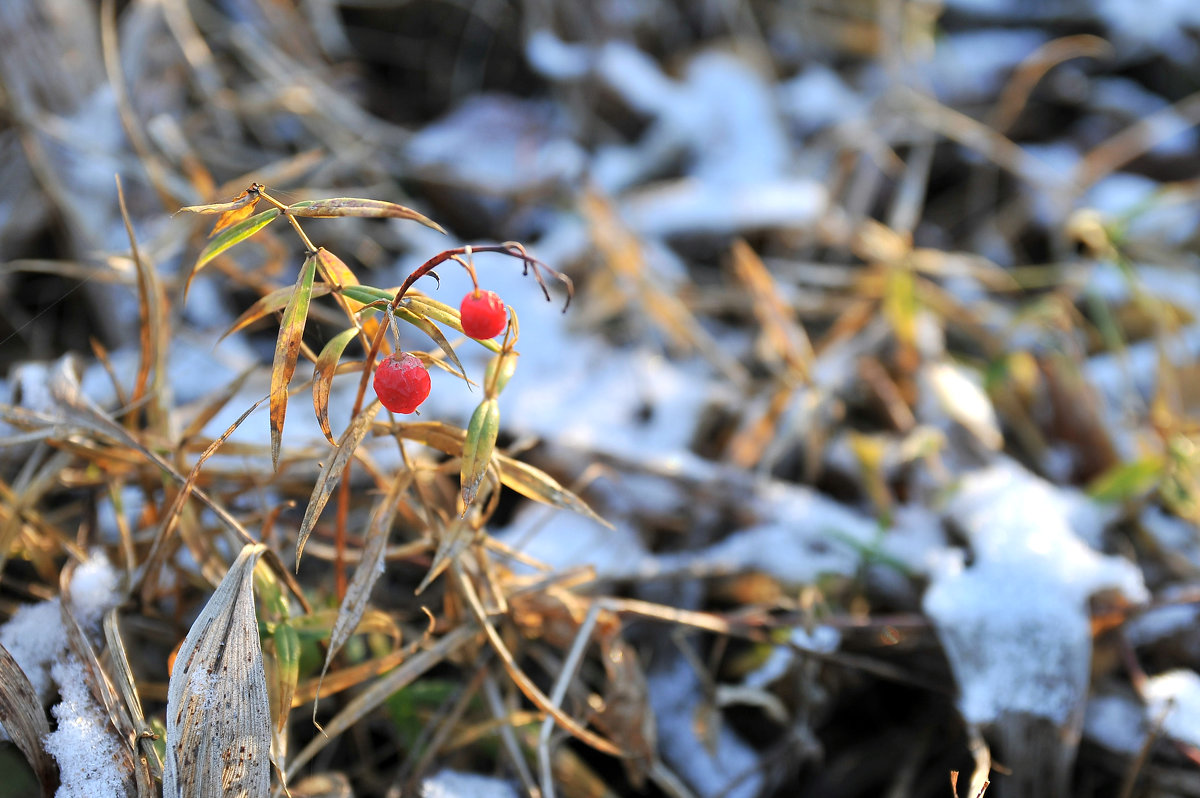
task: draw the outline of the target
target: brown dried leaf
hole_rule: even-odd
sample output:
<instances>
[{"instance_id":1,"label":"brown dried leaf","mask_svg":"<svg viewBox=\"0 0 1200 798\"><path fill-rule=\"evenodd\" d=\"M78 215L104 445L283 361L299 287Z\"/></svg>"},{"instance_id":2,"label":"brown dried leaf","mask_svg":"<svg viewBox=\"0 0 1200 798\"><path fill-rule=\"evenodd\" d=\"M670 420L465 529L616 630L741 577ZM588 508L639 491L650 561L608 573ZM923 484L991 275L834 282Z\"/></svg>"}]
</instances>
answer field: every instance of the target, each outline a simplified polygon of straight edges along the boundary
<instances>
[{"instance_id":1,"label":"brown dried leaf","mask_svg":"<svg viewBox=\"0 0 1200 798\"><path fill-rule=\"evenodd\" d=\"M313 400L315 415L324 434L331 443L336 445L328 420L328 406L332 383L340 359L345 348L358 333L357 328L348 328L330 339L322 349L315 361L313 379Z\"/></svg>"},{"instance_id":2,"label":"brown dried leaf","mask_svg":"<svg viewBox=\"0 0 1200 798\"><path fill-rule=\"evenodd\" d=\"M381 407L378 401L374 401L360 412L347 427L340 439L332 456L324 465L319 475L305 512L298 535L296 557L297 569L303 552L304 545L347 464L369 429L374 418L378 413Z\"/></svg>"},{"instance_id":3,"label":"brown dried leaf","mask_svg":"<svg viewBox=\"0 0 1200 798\"><path fill-rule=\"evenodd\" d=\"M446 231L439 225L418 212L404 206L379 200L352 198L330 198L320 200L302 201L289 206L289 210L294 216L315 218L354 217L381 218L396 218L412 220L444 234Z\"/></svg>"},{"instance_id":4,"label":"brown dried leaf","mask_svg":"<svg viewBox=\"0 0 1200 798\"><path fill-rule=\"evenodd\" d=\"M53 796L59 783L57 766L52 758L44 749L42 741L51 731L40 701L27 676L5 648L0 644L0 723L27 760L38 779L44 798Z\"/></svg>"},{"instance_id":5,"label":"brown dried leaf","mask_svg":"<svg viewBox=\"0 0 1200 798\"><path fill-rule=\"evenodd\" d=\"M401 496L412 482L413 471L405 471L392 481L388 492L374 508L367 527L367 542L360 561L348 586L331 633L327 653L321 674L322 680L338 652L359 626L365 612L373 586L385 570L384 557L391 527L396 515Z\"/></svg>"},{"instance_id":6,"label":"brown dried leaf","mask_svg":"<svg viewBox=\"0 0 1200 798\"><path fill-rule=\"evenodd\" d=\"M292 293L283 314L275 348L270 385L270 423L272 463L277 469L288 398L288 387L296 367L312 294L316 270L316 258L311 256L305 260Z\"/></svg>"},{"instance_id":7,"label":"brown dried leaf","mask_svg":"<svg viewBox=\"0 0 1200 798\"><path fill-rule=\"evenodd\" d=\"M270 785L270 705L253 597L253 570L266 548L260 544L247 544L191 628L178 652L168 685L166 755L163 784L163 798L244 796L248 798L267 795Z\"/></svg>"}]
</instances>

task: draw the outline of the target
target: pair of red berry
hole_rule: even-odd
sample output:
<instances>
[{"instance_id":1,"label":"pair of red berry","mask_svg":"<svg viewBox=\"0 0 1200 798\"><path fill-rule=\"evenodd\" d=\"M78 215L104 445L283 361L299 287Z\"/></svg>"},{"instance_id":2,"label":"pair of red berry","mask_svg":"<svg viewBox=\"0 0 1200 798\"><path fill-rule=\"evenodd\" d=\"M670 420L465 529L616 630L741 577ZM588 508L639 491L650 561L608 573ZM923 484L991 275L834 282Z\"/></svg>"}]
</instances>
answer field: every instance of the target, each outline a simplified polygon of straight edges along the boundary
<instances>
[{"instance_id":1,"label":"pair of red berry","mask_svg":"<svg viewBox=\"0 0 1200 798\"><path fill-rule=\"evenodd\" d=\"M428 397L432 381L422 361L410 353L397 353L389 356L379 363L374 375L374 389L382 405L394 413L412 413ZM464 333L474 339L490 339L502 332L507 324L507 312L504 304L497 294L491 291L481 291L477 288L464 297L460 306L461 325Z\"/></svg>"}]
</instances>

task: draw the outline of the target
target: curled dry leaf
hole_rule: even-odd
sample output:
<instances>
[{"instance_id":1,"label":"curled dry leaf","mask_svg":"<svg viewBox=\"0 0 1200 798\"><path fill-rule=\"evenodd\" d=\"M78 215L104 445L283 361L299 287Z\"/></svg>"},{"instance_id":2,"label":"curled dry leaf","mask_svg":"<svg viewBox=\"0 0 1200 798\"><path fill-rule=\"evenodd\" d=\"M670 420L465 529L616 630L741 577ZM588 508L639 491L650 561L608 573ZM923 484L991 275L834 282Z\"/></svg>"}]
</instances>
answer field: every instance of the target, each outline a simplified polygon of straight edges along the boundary
<instances>
[{"instance_id":1,"label":"curled dry leaf","mask_svg":"<svg viewBox=\"0 0 1200 798\"><path fill-rule=\"evenodd\" d=\"M0 723L30 764L41 786L43 796L52 796L58 784L58 770L53 760L43 747L42 741L50 732L49 725L40 700L26 675L7 650L0 644Z\"/></svg>"},{"instance_id":2,"label":"curled dry leaf","mask_svg":"<svg viewBox=\"0 0 1200 798\"><path fill-rule=\"evenodd\" d=\"M267 795L270 787L270 704L253 598L253 570L266 548L259 543L245 546L181 644L168 686L166 752L163 783L163 798L244 796L250 798Z\"/></svg>"}]
</instances>

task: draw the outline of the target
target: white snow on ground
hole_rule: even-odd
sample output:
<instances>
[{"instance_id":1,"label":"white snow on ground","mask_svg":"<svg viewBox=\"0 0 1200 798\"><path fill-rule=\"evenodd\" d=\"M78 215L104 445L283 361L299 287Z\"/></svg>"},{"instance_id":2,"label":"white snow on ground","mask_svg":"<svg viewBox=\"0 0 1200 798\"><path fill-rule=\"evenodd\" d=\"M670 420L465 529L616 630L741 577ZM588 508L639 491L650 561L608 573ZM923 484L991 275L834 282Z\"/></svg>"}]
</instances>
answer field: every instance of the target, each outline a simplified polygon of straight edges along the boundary
<instances>
[{"instance_id":1,"label":"white snow on ground","mask_svg":"<svg viewBox=\"0 0 1200 798\"><path fill-rule=\"evenodd\" d=\"M703 689L691 665L681 657L676 657L671 663L648 674L648 694L657 725L660 754L667 765L686 781L700 798L753 798L761 794L765 786L757 753L725 725L719 725L711 742L697 737L696 714L701 707Z\"/></svg>"},{"instance_id":2,"label":"white snow on ground","mask_svg":"<svg viewBox=\"0 0 1200 798\"><path fill-rule=\"evenodd\" d=\"M1142 691L1147 702L1146 718L1155 724L1161 718L1164 733L1174 739L1194 747L1200 746L1200 676L1190 670L1176 669L1148 678Z\"/></svg>"},{"instance_id":3,"label":"white snow on ground","mask_svg":"<svg viewBox=\"0 0 1200 798\"><path fill-rule=\"evenodd\" d=\"M121 741L109 730L107 714L93 698L87 685L83 666L74 655L65 654L52 665L52 676L60 688L61 700L52 710L57 722L56 729L45 738L45 747L58 763L62 783L55 798L111 798L126 794L125 783L126 774L119 765L125 761L121 756Z\"/></svg>"},{"instance_id":4,"label":"white snow on ground","mask_svg":"<svg viewBox=\"0 0 1200 798\"><path fill-rule=\"evenodd\" d=\"M1145 721L1145 708L1134 696L1125 694L1107 694L1093 697L1088 701L1083 728L1083 736L1113 752L1128 755L1136 754L1143 745L1148 727Z\"/></svg>"},{"instance_id":5,"label":"white snow on ground","mask_svg":"<svg viewBox=\"0 0 1200 798\"><path fill-rule=\"evenodd\" d=\"M1026 713L1062 724L1080 710L1087 692L1091 654L1091 636L1087 606L1089 596L1104 589L1120 589L1131 601L1144 601L1148 595L1139 570L1133 563L1095 551L1084 540L1098 536L1097 516L1070 511L1075 499L1009 461L966 475L946 514L964 531L974 556L974 563L967 567L962 558L948 555L934 574L924 600L924 611L934 620L961 690L959 707L968 722L989 723L1008 713Z\"/></svg>"},{"instance_id":6,"label":"white snow on ground","mask_svg":"<svg viewBox=\"0 0 1200 798\"><path fill-rule=\"evenodd\" d=\"M517 798L518 794L512 784L505 780L481 775L448 770L444 770L421 782L421 798Z\"/></svg>"}]
</instances>

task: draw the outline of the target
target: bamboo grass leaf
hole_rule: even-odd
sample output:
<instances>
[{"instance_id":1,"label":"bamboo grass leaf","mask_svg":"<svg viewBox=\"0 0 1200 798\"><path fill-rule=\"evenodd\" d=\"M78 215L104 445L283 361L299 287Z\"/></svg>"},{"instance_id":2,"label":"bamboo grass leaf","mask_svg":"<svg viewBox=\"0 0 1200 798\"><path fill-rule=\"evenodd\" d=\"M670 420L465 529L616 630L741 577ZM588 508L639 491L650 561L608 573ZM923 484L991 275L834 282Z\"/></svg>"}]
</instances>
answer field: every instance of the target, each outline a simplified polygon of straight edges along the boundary
<instances>
[{"instance_id":1,"label":"bamboo grass leaf","mask_svg":"<svg viewBox=\"0 0 1200 798\"><path fill-rule=\"evenodd\" d=\"M303 201L290 205L288 210L295 216L317 218L352 217L377 218L395 218L411 220L444 234L446 232L441 226L414 210L397 204L378 200L354 198L329 198L327 199Z\"/></svg>"},{"instance_id":2,"label":"bamboo grass leaf","mask_svg":"<svg viewBox=\"0 0 1200 798\"><path fill-rule=\"evenodd\" d=\"M206 264L223 252L259 231L280 215L279 210L272 208L242 221L234 225L209 241L199 255L196 263L189 274L185 285L184 296L186 297L195 276Z\"/></svg>"},{"instance_id":3,"label":"bamboo grass leaf","mask_svg":"<svg viewBox=\"0 0 1200 798\"><path fill-rule=\"evenodd\" d=\"M336 445L336 441L333 437L328 418L328 407L333 378L342 354L349 343L358 333L357 328L348 328L330 339L322 349L315 362L313 378L313 401L315 414L322 431L330 443Z\"/></svg>"},{"instance_id":4,"label":"bamboo grass leaf","mask_svg":"<svg viewBox=\"0 0 1200 798\"><path fill-rule=\"evenodd\" d=\"M270 426L272 463L277 468L288 399L288 388L297 363L311 299L316 269L316 258L311 256L305 260L290 298L284 311L276 344L270 382Z\"/></svg>"}]
</instances>

